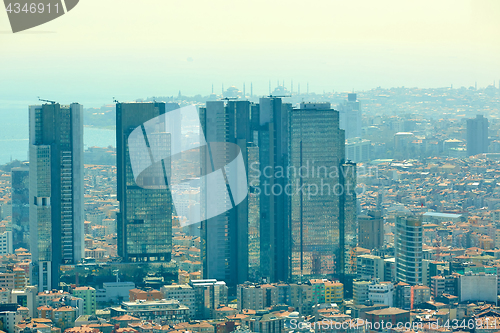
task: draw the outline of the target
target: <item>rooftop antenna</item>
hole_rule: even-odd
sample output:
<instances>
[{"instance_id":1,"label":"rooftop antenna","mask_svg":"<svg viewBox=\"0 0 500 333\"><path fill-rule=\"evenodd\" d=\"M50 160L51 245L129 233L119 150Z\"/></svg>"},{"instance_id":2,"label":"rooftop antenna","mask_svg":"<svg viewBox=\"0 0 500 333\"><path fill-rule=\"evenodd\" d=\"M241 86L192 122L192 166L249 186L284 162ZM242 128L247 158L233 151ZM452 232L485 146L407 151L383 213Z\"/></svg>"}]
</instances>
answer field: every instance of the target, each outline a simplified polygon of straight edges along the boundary
<instances>
[{"instance_id":1,"label":"rooftop antenna","mask_svg":"<svg viewBox=\"0 0 500 333\"><path fill-rule=\"evenodd\" d=\"M56 102L54 101L43 99L42 99L38 96L39 101L46 102L53 104L56 104Z\"/></svg>"},{"instance_id":2,"label":"rooftop antenna","mask_svg":"<svg viewBox=\"0 0 500 333\"><path fill-rule=\"evenodd\" d=\"M117 283L120 282L119 275L119 269L115 269L117 270L113 270L114 275L116 275L116 281Z\"/></svg>"}]
</instances>

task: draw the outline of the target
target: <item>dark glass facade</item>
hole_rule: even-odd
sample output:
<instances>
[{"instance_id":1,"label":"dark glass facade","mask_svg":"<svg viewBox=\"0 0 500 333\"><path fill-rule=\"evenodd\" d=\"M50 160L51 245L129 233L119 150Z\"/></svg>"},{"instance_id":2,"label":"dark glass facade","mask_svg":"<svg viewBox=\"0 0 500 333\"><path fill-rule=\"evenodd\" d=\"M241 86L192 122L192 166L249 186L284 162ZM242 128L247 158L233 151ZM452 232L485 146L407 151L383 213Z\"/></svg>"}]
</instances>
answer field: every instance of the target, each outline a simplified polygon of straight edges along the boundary
<instances>
[{"instance_id":1,"label":"dark glass facade","mask_svg":"<svg viewBox=\"0 0 500 333\"><path fill-rule=\"evenodd\" d=\"M233 290L237 283L244 283L248 278L249 256L249 201L248 197L237 205L214 217L209 218L201 223L203 271L203 278L222 280ZM241 152L247 172L252 138L250 123L250 115L252 104L247 101L208 101L205 108L199 109L201 127L206 141L210 147L209 151L210 157L202 156L202 174L207 174L213 171L210 165L214 161L220 166L226 165L232 161L234 157L230 149L215 149L213 143L229 143L237 145ZM216 191L225 197L219 197L217 204L221 206L219 211L224 211L226 207L232 207L231 188L227 187L229 191L221 190ZM205 187L202 191L202 210L208 203L210 198L205 197L210 193ZM207 151L202 150L202 155ZM250 158L256 158L253 154ZM225 177L231 177L227 173ZM253 208L255 203L251 203Z\"/></svg>"},{"instance_id":2,"label":"dark glass facade","mask_svg":"<svg viewBox=\"0 0 500 333\"><path fill-rule=\"evenodd\" d=\"M301 104L301 108L292 110L290 114L289 153L290 210L291 226L291 281L304 281L311 278L335 277L343 279L344 275L350 274L350 260L349 256L357 241L356 196L355 192L356 182L356 164L344 162L344 131L339 129L339 113L327 106L315 108Z\"/></svg>"},{"instance_id":3,"label":"dark glass facade","mask_svg":"<svg viewBox=\"0 0 500 333\"><path fill-rule=\"evenodd\" d=\"M282 103L281 98L260 98L258 118L252 121L258 134L259 164L259 178L260 230L260 277L272 282L279 281L285 281L289 279L290 256L289 199L286 193L277 189L284 189L288 182L288 175L280 171L287 169L288 159L289 127L288 122L292 104Z\"/></svg>"},{"instance_id":4,"label":"dark glass facade","mask_svg":"<svg viewBox=\"0 0 500 333\"><path fill-rule=\"evenodd\" d=\"M172 249L172 200L168 188L156 189L138 187L136 183L132 170L127 139L129 135L136 127L141 126L145 122L165 113L165 103L117 103L116 109L117 125L117 196L119 203L120 211L117 217L118 253L125 262L170 261ZM170 134L166 134L164 126L160 126L157 133L148 133L147 140L149 149L161 149L163 154L170 151ZM157 163L148 169L150 178L165 178L164 172L170 173L170 163Z\"/></svg>"}]
</instances>

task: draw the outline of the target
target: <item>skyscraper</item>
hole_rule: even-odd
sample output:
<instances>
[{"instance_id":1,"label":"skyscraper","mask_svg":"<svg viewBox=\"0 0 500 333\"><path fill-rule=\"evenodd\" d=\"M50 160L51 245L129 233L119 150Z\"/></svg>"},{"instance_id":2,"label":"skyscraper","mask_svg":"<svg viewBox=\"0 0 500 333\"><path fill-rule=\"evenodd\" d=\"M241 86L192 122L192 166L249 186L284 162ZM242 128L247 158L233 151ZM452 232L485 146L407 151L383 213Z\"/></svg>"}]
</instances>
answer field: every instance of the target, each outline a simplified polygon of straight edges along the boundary
<instances>
[{"instance_id":1,"label":"skyscraper","mask_svg":"<svg viewBox=\"0 0 500 333\"><path fill-rule=\"evenodd\" d=\"M259 198L260 230L260 276L272 282L288 280L290 263L290 235L288 206L289 202L286 193L276 189L284 189L288 181L286 171L288 163L288 150L289 134L288 119L291 109L291 104L283 103L281 98L260 98L258 113L251 114L253 127L257 132L257 142L259 153L259 162L258 167L260 176L258 194Z\"/></svg>"},{"instance_id":2,"label":"skyscraper","mask_svg":"<svg viewBox=\"0 0 500 333\"><path fill-rule=\"evenodd\" d=\"M362 136L362 125L361 108L360 103L357 99L357 93L348 93L348 99L338 106L340 117L339 121L341 129L345 130L345 138L348 139Z\"/></svg>"},{"instance_id":3,"label":"skyscraper","mask_svg":"<svg viewBox=\"0 0 500 333\"><path fill-rule=\"evenodd\" d=\"M18 167L11 170L12 184L11 192L12 204L12 223L14 247L19 246L28 241L29 231L29 167Z\"/></svg>"},{"instance_id":4,"label":"skyscraper","mask_svg":"<svg viewBox=\"0 0 500 333\"><path fill-rule=\"evenodd\" d=\"M59 269L60 265L77 263L82 257L84 253L83 177L83 106L75 103L68 106L53 103L29 107L30 132L29 145L30 161L29 165L30 229L30 248L32 255L32 284L38 284L39 290L48 290L59 287Z\"/></svg>"},{"instance_id":5,"label":"skyscraper","mask_svg":"<svg viewBox=\"0 0 500 333\"><path fill-rule=\"evenodd\" d=\"M139 187L134 178L132 170L128 144L128 138L131 132L137 127L142 126L144 134L144 139L147 143L149 149L155 149L170 150L170 134L167 134L166 129L169 124L159 124L155 133L146 133L142 124L166 112L166 103L117 103L116 108L117 162L117 195L120 211L117 215L118 253L126 262L165 261L171 261L172 241L172 200L168 188L155 189ZM157 163L150 172L151 178L160 178L168 185L168 181L164 179L170 170L170 163ZM168 156L162 152L162 156Z\"/></svg>"},{"instance_id":6,"label":"skyscraper","mask_svg":"<svg viewBox=\"0 0 500 333\"><path fill-rule=\"evenodd\" d=\"M423 254L422 249L422 232L423 234L422 222L420 218L407 216L396 216L396 223L395 251L396 261L396 277L397 281L404 282L413 285L422 283L422 258Z\"/></svg>"},{"instance_id":7,"label":"skyscraper","mask_svg":"<svg viewBox=\"0 0 500 333\"><path fill-rule=\"evenodd\" d=\"M488 119L481 115L477 115L476 118L467 119L467 155L472 156L483 153L487 153L489 144L488 135Z\"/></svg>"},{"instance_id":8,"label":"skyscraper","mask_svg":"<svg viewBox=\"0 0 500 333\"><path fill-rule=\"evenodd\" d=\"M338 277L342 279L348 274L350 261L349 254L356 245L357 224L356 215L356 164L344 162L345 144L344 131L339 128L339 113L331 108L329 103L301 103L300 108L291 110L289 121L289 182L291 186L289 190L291 218L291 279L297 281L311 278Z\"/></svg>"},{"instance_id":9,"label":"skyscraper","mask_svg":"<svg viewBox=\"0 0 500 333\"><path fill-rule=\"evenodd\" d=\"M203 275L204 279L216 279L225 281L232 290L235 288L236 284L245 282L248 277L248 198L221 214L203 221L201 225L202 243ZM202 163L203 174L207 174L213 160L222 165L226 165L232 161L233 155L225 144L233 144L238 146L242 154L246 170L248 170L248 148L252 138L250 130L250 117L251 103L247 101L229 101L226 106L224 101L208 101L205 108L200 108L200 120L206 141L210 146L210 157L202 156L201 160L207 163ZM224 193L218 204L231 207L232 197L232 188L227 191L222 191L218 193ZM206 207L209 198L201 198L206 201L201 207ZM202 190L202 193L208 194L208 191ZM225 174L226 179L232 175ZM220 211L224 211L222 206Z\"/></svg>"}]
</instances>

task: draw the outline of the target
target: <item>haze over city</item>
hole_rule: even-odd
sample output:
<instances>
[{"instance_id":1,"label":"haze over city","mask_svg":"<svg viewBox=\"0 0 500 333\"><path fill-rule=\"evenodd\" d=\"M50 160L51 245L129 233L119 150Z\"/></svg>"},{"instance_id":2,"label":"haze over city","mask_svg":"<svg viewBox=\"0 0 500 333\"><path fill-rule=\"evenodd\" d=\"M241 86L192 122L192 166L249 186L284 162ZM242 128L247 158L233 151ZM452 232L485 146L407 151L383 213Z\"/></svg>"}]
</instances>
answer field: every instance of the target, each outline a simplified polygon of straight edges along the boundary
<instances>
[{"instance_id":1,"label":"haze over city","mask_svg":"<svg viewBox=\"0 0 500 333\"><path fill-rule=\"evenodd\" d=\"M500 332L500 5L498 0L347 1L131 0L4 0L5 13L0 9L0 333L361 333Z\"/></svg>"},{"instance_id":2,"label":"haze over city","mask_svg":"<svg viewBox=\"0 0 500 333\"><path fill-rule=\"evenodd\" d=\"M184 95L209 94L213 83L219 92L221 84L241 86L243 82L254 82L255 94L267 94L268 79L310 83L310 92L366 90L380 86L387 88L400 86L415 87L472 86L476 81L481 88L500 78L498 58L500 47L495 41L500 30L500 5L497 1L479 0L401 2L396 0L372 1L221 1L142 1L140 5L133 1L107 1L87 0L80 3L77 10L36 28L11 35L6 13L0 13L0 47L2 51L1 82L1 99L36 99L36 95L69 102L88 100L87 106L99 106L115 97L121 100L134 100L143 96L175 95L180 89ZM23 82L22 93L14 82Z\"/></svg>"}]
</instances>

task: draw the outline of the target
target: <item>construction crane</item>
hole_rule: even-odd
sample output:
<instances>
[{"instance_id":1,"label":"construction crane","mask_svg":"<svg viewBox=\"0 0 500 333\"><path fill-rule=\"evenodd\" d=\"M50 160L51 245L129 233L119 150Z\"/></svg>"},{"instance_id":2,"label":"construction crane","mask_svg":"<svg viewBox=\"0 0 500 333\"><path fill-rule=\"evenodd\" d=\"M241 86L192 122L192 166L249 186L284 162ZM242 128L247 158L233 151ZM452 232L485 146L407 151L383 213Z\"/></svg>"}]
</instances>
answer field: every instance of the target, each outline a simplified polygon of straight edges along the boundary
<instances>
[{"instance_id":1,"label":"construction crane","mask_svg":"<svg viewBox=\"0 0 500 333\"><path fill-rule=\"evenodd\" d=\"M282 98L293 97L290 95L271 95L271 94L268 96L266 97L273 98Z\"/></svg>"},{"instance_id":2,"label":"construction crane","mask_svg":"<svg viewBox=\"0 0 500 333\"><path fill-rule=\"evenodd\" d=\"M236 100L239 98L237 97L225 97L220 99L221 100L225 100L227 101L232 100Z\"/></svg>"},{"instance_id":3,"label":"construction crane","mask_svg":"<svg viewBox=\"0 0 500 333\"><path fill-rule=\"evenodd\" d=\"M53 104L56 104L56 101L54 101L42 99L38 96L39 101L46 102Z\"/></svg>"},{"instance_id":4,"label":"construction crane","mask_svg":"<svg viewBox=\"0 0 500 333\"><path fill-rule=\"evenodd\" d=\"M121 103L119 101L114 98L116 97L113 97L113 102L116 103Z\"/></svg>"}]
</instances>

